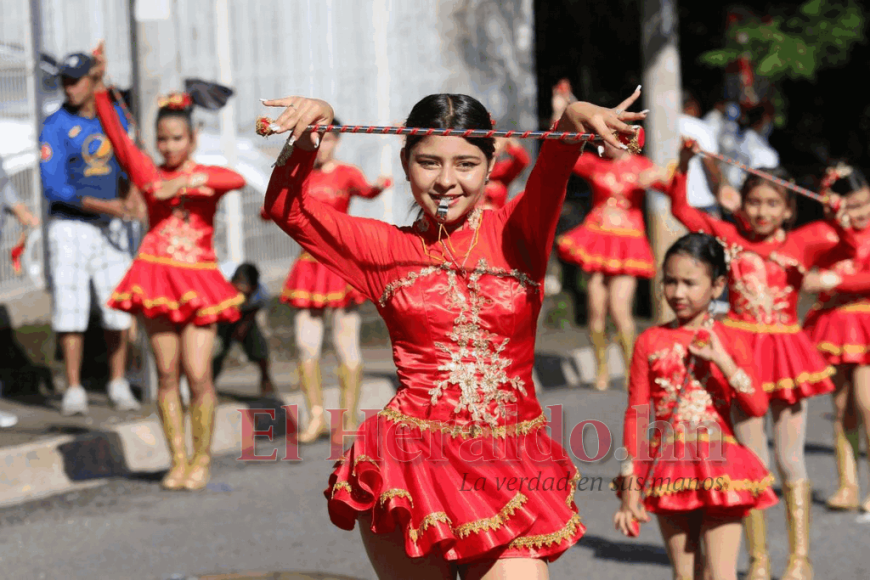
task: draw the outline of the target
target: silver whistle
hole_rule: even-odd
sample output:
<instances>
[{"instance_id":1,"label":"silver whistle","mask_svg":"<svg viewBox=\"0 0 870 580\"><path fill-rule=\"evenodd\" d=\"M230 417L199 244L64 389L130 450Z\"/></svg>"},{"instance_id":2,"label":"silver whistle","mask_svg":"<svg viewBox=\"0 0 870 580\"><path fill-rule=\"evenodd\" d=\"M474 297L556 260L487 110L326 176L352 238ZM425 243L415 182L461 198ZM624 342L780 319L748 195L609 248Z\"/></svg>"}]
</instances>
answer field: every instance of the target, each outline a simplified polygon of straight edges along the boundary
<instances>
[{"instance_id":1,"label":"silver whistle","mask_svg":"<svg viewBox=\"0 0 870 580\"><path fill-rule=\"evenodd\" d=\"M437 211L437 218L441 221L446 220L449 207L449 200L445 198L439 202L439 205Z\"/></svg>"}]
</instances>

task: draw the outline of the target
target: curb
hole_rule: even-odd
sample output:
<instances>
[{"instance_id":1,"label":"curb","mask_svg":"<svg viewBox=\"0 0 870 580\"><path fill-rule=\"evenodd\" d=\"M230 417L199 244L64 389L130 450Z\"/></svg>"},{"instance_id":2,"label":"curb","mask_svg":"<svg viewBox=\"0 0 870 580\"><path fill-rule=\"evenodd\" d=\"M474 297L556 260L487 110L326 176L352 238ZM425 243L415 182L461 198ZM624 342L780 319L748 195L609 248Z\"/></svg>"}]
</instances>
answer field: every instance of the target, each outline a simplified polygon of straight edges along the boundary
<instances>
[{"instance_id":1,"label":"curb","mask_svg":"<svg viewBox=\"0 0 870 580\"><path fill-rule=\"evenodd\" d=\"M103 483L107 478L165 471L169 467L170 457L159 419L154 415L145 418L77 436L66 435L31 443L4 448L0 472L0 508ZM241 455L242 445L241 431L242 419L241 411L252 408L273 409L282 414L281 405L297 405L301 422L305 421L307 412L303 395L299 391L280 395L281 400L263 399L259 404L230 403L217 406L212 451L214 455ZM393 383L385 378L363 381L358 409L382 409L395 393ZM325 408L338 408L339 387L324 387L323 394ZM186 432L189 449L191 445L189 415L186 419ZM275 427L275 437L283 435L283 427Z\"/></svg>"}]
</instances>

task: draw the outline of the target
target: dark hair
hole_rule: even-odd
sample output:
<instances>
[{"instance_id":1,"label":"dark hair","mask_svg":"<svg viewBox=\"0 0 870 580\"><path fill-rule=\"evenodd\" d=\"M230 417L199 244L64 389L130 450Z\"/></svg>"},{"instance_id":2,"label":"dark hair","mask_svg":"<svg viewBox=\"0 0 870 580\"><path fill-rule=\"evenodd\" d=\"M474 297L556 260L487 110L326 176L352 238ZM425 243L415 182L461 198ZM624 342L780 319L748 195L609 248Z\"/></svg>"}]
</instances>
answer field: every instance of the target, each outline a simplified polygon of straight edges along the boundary
<instances>
[{"instance_id":1,"label":"dark hair","mask_svg":"<svg viewBox=\"0 0 870 580\"><path fill-rule=\"evenodd\" d=\"M242 263L236 270L231 279L232 282L243 282L255 289L257 288L259 284L260 274L256 266L251 263Z\"/></svg>"},{"instance_id":2,"label":"dark hair","mask_svg":"<svg viewBox=\"0 0 870 580\"><path fill-rule=\"evenodd\" d=\"M158 109L155 126L159 126L160 122L166 119L180 119L185 122L191 134L193 133L193 120L192 116L193 110L193 106L183 109L167 107L162 107Z\"/></svg>"},{"instance_id":3,"label":"dark hair","mask_svg":"<svg viewBox=\"0 0 870 580\"><path fill-rule=\"evenodd\" d=\"M701 233L690 233L677 240L667 251L664 258L664 264L674 255L683 255L692 258L706 265L713 281L728 274L728 269L724 247L712 236Z\"/></svg>"},{"instance_id":4,"label":"dark hair","mask_svg":"<svg viewBox=\"0 0 870 580\"><path fill-rule=\"evenodd\" d=\"M481 129L488 130L492 129L492 121L489 113L481 103L472 97L461 94L433 94L424 98L414 106L406 121L406 127L466 129ZM488 160L493 159L495 148L495 140L491 138L467 138L468 142L480 148ZM407 136L404 148L406 155L424 136Z\"/></svg>"},{"instance_id":5,"label":"dark hair","mask_svg":"<svg viewBox=\"0 0 870 580\"><path fill-rule=\"evenodd\" d=\"M761 185L765 185L774 189L780 193L784 198L786 204L791 210L793 216L784 224L789 227L795 219L797 211L796 206L796 200L793 192L776 183L753 174L749 174L746 178L740 190L741 199L741 203L745 202L746 198L751 190ZM786 181L793 181L791 174L785 169L781 167L776 167L772 168L759 168L759 170Z\"/></svg>"},{"instance_id":6,"label":"dark hair","mask_svg":"<svg viewBox=\"0 0 870 580\"><path fill-rule=\"evenodd\" d=\"M847 195L870 186L864 174L857 168L850 166L851 171L846 175L839 178L830 185L829 190L834 193L840 195Z\"/></svg>"}]
</instances>

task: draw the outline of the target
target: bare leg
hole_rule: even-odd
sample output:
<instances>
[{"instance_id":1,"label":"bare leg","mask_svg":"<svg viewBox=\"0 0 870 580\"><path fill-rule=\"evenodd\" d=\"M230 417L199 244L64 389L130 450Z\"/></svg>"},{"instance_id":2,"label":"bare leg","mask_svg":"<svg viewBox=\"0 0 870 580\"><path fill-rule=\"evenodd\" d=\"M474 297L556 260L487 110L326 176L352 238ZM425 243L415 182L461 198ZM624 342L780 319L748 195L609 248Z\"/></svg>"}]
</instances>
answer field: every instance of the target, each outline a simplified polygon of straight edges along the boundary
<instances>
[{"instance_id":1,"label":"bare leg","mask_svg":"<svg viewBox=\"0 0 870 580\"><path fill-rule=\"evenodd\" d=\"M157 406L171 457L171 466L161 485L166 489L175 490L181 489L187 472L187 452L184 431L184 415L179 392L180 348L180 336L177 327L166 319L145 319L144 324L154 353L158 380Z\"/></svg>"},{"instance_id":2,"label":"bare leg","mask_svg":"<svg viewBox=\"0 0 870 580\"><path fill-rule=\"evenodd\" d=\"M81 377L80 377L83 353L84 337L83 333L59 333L59 338L64 360L65 377L67 382L67 387L81 386Z\"/></svg>"},{"instance_id":3,"label":"bare leg","mask_svg":"<svg viewBox=\"0 0 870 580\"><path fill-rule=\"evenodd\" d=\"M456 568L439 554L434 553L422 558L411 558L406 554L404 535L398 526L389 534L376 534L371 531L372 520L370 514L361 514L358 519L361 537L369 559L377 575L380 580L389 580L409 578L416 580L456 580Z\"/></svg>"},{"instance_id":4,"label":"bare leg","mask_svg":"<svg viewBox=\"0 0 870 580\"><path fill-rule=\"evenodd\" d=\"M607 288L603 274L599 273L594 273L589 276L587 288L588 311L588 318L590 337L592 343L597 365L597 377L594 385L596 389L602 391L607 389L609 385L609 371L607 365L607 346L606 325L607 303Z\"/></svg>"},{"instance_id":5,"label":"bare leg","mask_svg":"<svg viewBox=\"0 0 870 580\"><path fill-rule=\"evenodd\" d=\"M740 547L741 519L736 518L725 520L719 519L715 520L703 519L701 526L701 535L704 541L704 551L711 580L737 580L736 566Z\"/></svg>"},{"instance_id":6,"label":"bare leg","mask_svg":"<svg viewBox=\"0 0 870 580\"><path fill-rule=\"evenodd\" d=\"M632 315L637 282L636 278L629 276L617 276L609 279L608 291L609 295L609 311L614 321L618 334L618 338L623 354L626 389L628 384L628 377L636 334L636 326Z\"/></svg>"},{"instance_id":7,"label":"bare leg","mask_svg":"<svg viewBox=\"0 0 870 580\"><path fill-rule=\"evenodd\" d=\"M785 482L794 482L808 478L804 452L806 437L806 411L808 403L805 399L793 405L789 405L779 400L771 400L770 405L774 422L774 439L775 459L781 480Z\"/></svg>"},{"instance_id":8,"label":"bare leg","mask_svg":"<svg viewBox=\"0 0 870 580\"><path fill-rule=\"evenodd\" d=\"M544 559L522 558L511 558L460 566L460 579L465 580L549 580L549 573L547 563Z\"/></svg>"},{"instance_id":9,"label":"bare leg","mask_svg":"<svg viewBox=\"0 0 870 580\"><path fill-rule=\"evenodd\" d=\"M868 457L870 457L870 366L860 366L855 369L853 377L854 398L856 407L860 417L864 424L867 443ZM865 511L870 513L870 494L860 506Z\"/></svg>"},{"instance_id":10,"label":"bare leg","mask_svg":"<svg viewBox=\"0 0 870 580\"><path fill-rule=\"evenodd\" d=\"M118 331L108 330L104 330L109 364L110 380L111 381L125 378L126 369L127 351L127 330Z\"/></svg>"},{"instance_id":11,"label":"bare leg","mask_svg":"<svg viewBox=\"0 0 870 580\"><path fill-rule=\"evenodd\" d=\"M701 512L692 512L685 514L656 515L659 525L673 569L673 579L678 580L688 580L694 578L695 568L695 560L698 555L700 544L701 520Z\"/></svg>"},{"instance_id":12,"label":"bare leg","mask_svg":"<svg viewBox=\"0 0 870 580\"><path fill-rule=\"evenodd\" d=\"M190 490L199 490L205 488L210 476L211 448L217 399L212 376L212 364L211 360L216 332L216 323L205 327L188 324L181 331L181 363L191 391L191 400L190 409L193 446L193 454L184 487Z\"/></svg>"}]
</instances>

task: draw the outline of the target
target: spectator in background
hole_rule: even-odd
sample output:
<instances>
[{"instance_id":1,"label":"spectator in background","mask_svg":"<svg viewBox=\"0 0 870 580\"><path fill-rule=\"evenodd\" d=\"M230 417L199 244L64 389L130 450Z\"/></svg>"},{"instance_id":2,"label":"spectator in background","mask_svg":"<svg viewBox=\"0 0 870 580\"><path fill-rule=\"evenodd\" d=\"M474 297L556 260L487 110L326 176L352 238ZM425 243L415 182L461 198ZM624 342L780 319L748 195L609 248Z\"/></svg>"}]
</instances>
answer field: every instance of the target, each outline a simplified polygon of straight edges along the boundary
<instances>
[{"instance_id":1,"label":"spectator in background","mask_svg":"<svg viewBox=\"0 0 870 580\"><path fill-rule=\"evenodd\" d=\"M63 398L61 411L63 415L84 414L88 412L88 400L80 378L85 334L88 325L92 285L100 307L109 361L108 396L118 410L137 410L139 406L125 377L127 333L131 323L130 314L107 307L108 298L131 264L130 240L121 220L127 221L136 213L118 193L123 173L114 156L112 147L96 117L94 95L95 79L90 75L94 61L88 54L78 53L66 56L59 67L66 99L63 107L46 119L40 135L41 175L44 193L50 203L48 231L49 281L53 304L52 329L57 333L63 354L67 385ZM125 130L129 127L118 106L115 110Z\"/></svg>"},{"instance_id":2,"label":"spectator in background","mask_svg":"<svg viewBox=\"0 0 870 580\"><path fill-rule=\"evenodd\" d=\"M260 393L265 396L275 394L275 389L270 374L268 345L256 319L257 313L267 306L269 295L260 282L260 273L254 264L243 263L235 271L230 280L234 286L246 299L239 309L242 317L234 322L219 322L217 332L220 342L218 350L213 359L213 378L216 382L233 342L240 342L249 361L257 363L260 370Z\"/></svg>"},{"instance_id":3,"label":"spectator in background","mask_svg":"<svg viewBox=\"0 0 870 580\"><path fill-rule=\"evenodd\" d=\"M6 213L13 214L23 228L34 228L39 225L39 221L20 200L14 186L3 168L2 159L0 159L0 239L2 239L2 232ZM6 428L14 426L19 421L16 415L0 410L0 428ZM3 386L0 382L0 395L2 395ZM1 361L5 364L8 361Z\"/></svg>"},{"instance_id":4,"label":"spectator in background","mask_svg":"<svg viewBox=\"0 0 870 580\"><path fill-rule=\"evenodd\" d=\"M695 156L690 163L687 181L687 195L689 204L717 218L721 218L721 212L717 196L721 183L721 172L718 161L705 156ZM720 153L714 130L701 119L701 108L696 98L690 93L683 91L683 113L680 117L679 124L680 134L697 142L702 149L714 153Z\"/></svg>"}]
</instances>

